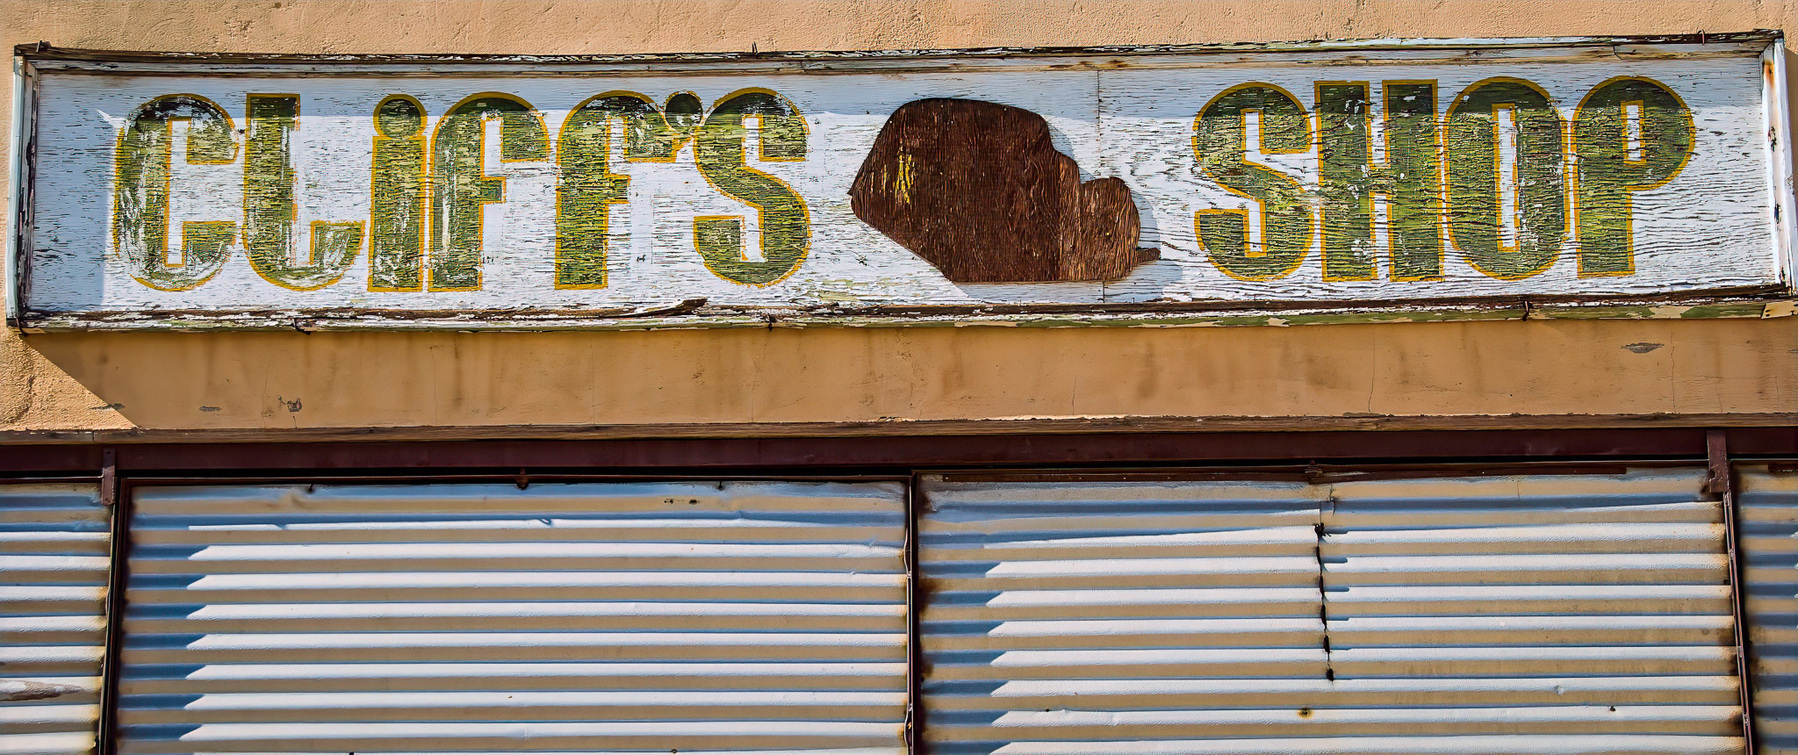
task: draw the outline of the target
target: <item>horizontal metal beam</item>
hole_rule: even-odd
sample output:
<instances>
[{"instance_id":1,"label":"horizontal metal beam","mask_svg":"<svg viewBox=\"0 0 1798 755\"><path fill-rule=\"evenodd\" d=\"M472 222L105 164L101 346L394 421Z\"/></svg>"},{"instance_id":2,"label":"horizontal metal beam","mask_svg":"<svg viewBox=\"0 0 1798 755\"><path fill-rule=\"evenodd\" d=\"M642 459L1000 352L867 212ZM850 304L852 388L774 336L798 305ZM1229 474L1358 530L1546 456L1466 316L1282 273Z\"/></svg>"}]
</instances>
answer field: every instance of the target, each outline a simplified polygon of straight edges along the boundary
<instances>
[{"instance_id":1,"label":"horizontal metal beam","mask_svg":"<svg viewBox=\"0 0 1798 755\"><path fill-rule=\"evenodd\" d=\"M1383 461L1411 462L1537 460L1706 459L1707 439L1705 428L1307 432L1116 433L1005 435L920 435L889 437L808 437L272 443L142 443L115 446L119 470L133 474L226 473L336 474L390 471L463 470L514 473L519 470L673 474L730 471L968 469L1134 465L1302 464ZM100 445L57 444L0 446L0 474L19 475L95 472L103 466ZM1733 458L1798 457L1798 426L1725 430Z\"/></svg>"}]
</instances>

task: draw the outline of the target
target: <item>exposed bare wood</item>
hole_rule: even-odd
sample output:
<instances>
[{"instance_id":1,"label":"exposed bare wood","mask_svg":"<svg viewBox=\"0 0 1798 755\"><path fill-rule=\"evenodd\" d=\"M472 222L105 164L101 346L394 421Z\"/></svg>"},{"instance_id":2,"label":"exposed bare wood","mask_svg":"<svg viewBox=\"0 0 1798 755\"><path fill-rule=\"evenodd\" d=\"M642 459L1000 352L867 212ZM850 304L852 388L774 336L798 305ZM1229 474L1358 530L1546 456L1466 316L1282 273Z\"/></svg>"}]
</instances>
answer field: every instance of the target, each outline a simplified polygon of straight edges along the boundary
<instances>
[{"instance_id":1,"label":"exposed bare wood","mask_svg":"<svg viewBox=\"0 0 1798 755\"><path fill-rule=\"evenodd\" d=\"M849 190L855 215L937 268L948 280L958 283L1002 283L1119 280L1138 264L1158 258L1156 250L1137 250L1140 221L1127 184L1114 177L1081 182L1079 165L1052 145L1049 127L1040 115L1018 108L967 99L939 98L905 103L887 120Z\"/></svg>"},{"instance_id":2,"label":"exposed bare wood","mask_svg":"<svg viewBox=\"0 0 1798 755\"><path fill-rule=\"evenodd\" d=\"M1663 52L1658 48L1685 48L1674 54L1714 51L1757 50L1781 36L1777 29L1711 33L1487 39L1327 40L1166 45L1132 45L1068 47L992 47L945 49L903 49L860 51L823 50L805 51L674 53L611 55L549 55L265 53L97 50L59 47L42 42L16 45L15 54L43 66L54 62L95 64L110 70L120 70L121 65L200 61L210 63L324 63L405 64L428 63L469 66L519 64L613 64L664 67L681 63L737 63L764 61L874 63L889 61L1008 59L1020 57L1071 57L1084 58L1211 55L1228 57L1248 53L1312 52L1335 53L1371 53L1393 51L1468 50L1497 51L1554 48L1615 48L1621 53Z\"/></svg>"},{"instance_id":3,"label":"exposed bare wood","mask_svg":"<svg viewBox=\"0 0 1798 755\"><path fill-rule=\"evenodd\" d=\"M378 313L347 311L174 312L60 315L35 315L24 322L23 333L86 331L162 330L175 332L437 330L535 332L578 330L629 331L733 328L902 327L1282 327L1346 324L1512 320L1774 319L1798 315L1798 301L1749 295L1730 297L1694 297L1679 295L1655 299L1598 300L1586 302L1557 297L1473 300L1420 307L1402 302L1364 302L1352 306L1320 307L1278 302L1220 302L1189 305L1016 305L885 307L747 311L723 308L676 308L627 317L598 317L578 311L513 310L496 317L463 312Z\"/></svg>"}]
</instances>

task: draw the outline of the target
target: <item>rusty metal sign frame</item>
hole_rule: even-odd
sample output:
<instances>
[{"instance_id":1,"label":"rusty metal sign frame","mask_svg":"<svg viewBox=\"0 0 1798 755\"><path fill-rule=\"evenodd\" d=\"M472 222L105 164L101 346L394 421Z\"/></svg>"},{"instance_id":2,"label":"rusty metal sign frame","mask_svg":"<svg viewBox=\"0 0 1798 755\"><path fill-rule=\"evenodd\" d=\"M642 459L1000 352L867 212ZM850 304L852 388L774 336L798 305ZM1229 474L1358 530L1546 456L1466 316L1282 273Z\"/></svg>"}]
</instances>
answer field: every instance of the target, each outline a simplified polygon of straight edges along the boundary
<instances>
[{"instance_id":1,"label":"rusty metal sign frame","mask_svg":"<svg viewBox=\"0 0 1798 755\"><path fill-rule=\"evenodd\" d=\"M1023 326L1040 327L1146 326L1153 327L1287 326L1345 323L1544 319L1646 319L1775 318L1798 314L1792 246L1798 234L1798 199L1794 199L1790 116L1782 33L1765 31L1713 34L1492 39L1387 40L1185 45L559 56L543 55L334 55L142 52L63 49L40 43L15 49L12 175L5 267L9 324L28 332L68 330L296 330L307 331L425 329L530 331L742 328ZM490 318L459 311L412 311L373 315L359 311L177 311L76 315L29 311L29 265L37 77L38 71L89 71L151 76L191 74L202 64L207 76L251 77L279 70L314 77L415 75L426 65L434 75L545 76L603 73L845 73L979 70L1019 65L1018 58L1079 70L1167 65L1168 57L1212 56L1250 67L1267 62L1299 62L1309 65L1353 65L1372 53L1422 61L1507 59L1563 48L1580 57L1678 58L1677 45L1732 45L1740 51L1760 50L1770 161L1780 282L1764 286L1649 295L1481 296L1423 301L1386 299L1319 302L1263 300L1125 304L1006 304L744 309L707 305L702 298L634 309L518 310Z\"/></svg>"}]
</instances>

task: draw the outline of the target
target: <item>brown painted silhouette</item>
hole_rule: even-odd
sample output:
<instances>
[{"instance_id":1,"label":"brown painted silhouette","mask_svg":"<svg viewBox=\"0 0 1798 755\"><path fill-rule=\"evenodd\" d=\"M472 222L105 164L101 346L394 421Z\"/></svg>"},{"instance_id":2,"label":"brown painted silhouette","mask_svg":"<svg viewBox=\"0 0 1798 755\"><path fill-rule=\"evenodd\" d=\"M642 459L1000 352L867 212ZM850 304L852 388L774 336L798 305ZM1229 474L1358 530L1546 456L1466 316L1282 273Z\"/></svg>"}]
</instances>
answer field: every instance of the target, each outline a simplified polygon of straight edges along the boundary
<instances>
[{"instance_id":1,"label":"brown painted silhouette","mask_svg":"<svg viewBox=\"0 0 1798 755\"><path fill-rule=\"evenodd\" d=\"M1138 250L1139 218L1127 185L1117 177L1080 182L1077 162L1053 148L1046 120L1031 111L987 102L961 99L923 99L901 106L886 122L850 189L854 215L937 267L951 281L967 283L1117 280L1139 263L1159 258L1156 249Z\"/></svg>"}]
</instances>

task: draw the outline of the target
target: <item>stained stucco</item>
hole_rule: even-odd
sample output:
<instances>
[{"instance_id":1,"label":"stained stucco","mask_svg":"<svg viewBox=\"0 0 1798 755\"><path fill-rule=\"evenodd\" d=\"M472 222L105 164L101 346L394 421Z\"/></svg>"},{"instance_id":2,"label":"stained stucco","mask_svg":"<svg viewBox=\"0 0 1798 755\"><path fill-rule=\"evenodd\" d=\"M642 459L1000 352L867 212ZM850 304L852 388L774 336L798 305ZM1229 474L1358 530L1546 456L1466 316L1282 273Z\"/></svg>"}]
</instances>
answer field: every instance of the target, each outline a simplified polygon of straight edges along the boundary
<instances>
[{"instance_id":1,"label":"stained stucco","mask_svg":"<svg viewBox=\"0 0 1798 755\"><path fill-rule=\"evenodd\" d=\"M915 424L1079 427L1082 417L1112 418L1144 427L1478 425L1791 422L1798 409L1798 317L1763 320L1502 322L1211 329L829 329L530 334L178 334L0 335L0 432L21 439L46 431L109 431L254 437L366 427L527 435L555 431L635 435L804 431L852 425L855 433ZM1798 31L1795 3L1651 0L1387 2L1251 0L1211 3L1162 0L956 2L721 0L502 2L454 0L288 0L265 2L4 0L0 12L6 45L42 41L69 47L198 51L578 53L1180 43L1338 38L1644 34L1776 28Z\"/></svg>"}]
</instances>

